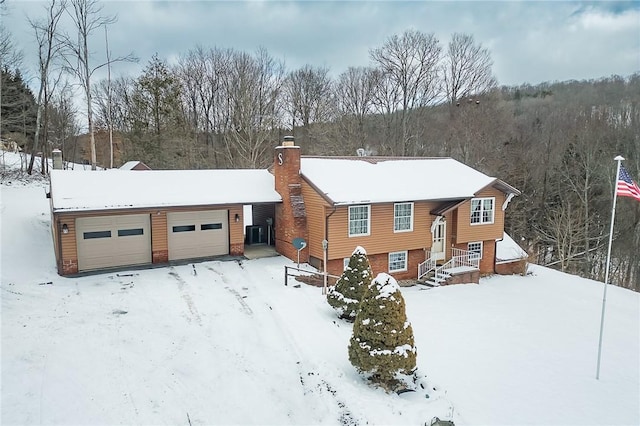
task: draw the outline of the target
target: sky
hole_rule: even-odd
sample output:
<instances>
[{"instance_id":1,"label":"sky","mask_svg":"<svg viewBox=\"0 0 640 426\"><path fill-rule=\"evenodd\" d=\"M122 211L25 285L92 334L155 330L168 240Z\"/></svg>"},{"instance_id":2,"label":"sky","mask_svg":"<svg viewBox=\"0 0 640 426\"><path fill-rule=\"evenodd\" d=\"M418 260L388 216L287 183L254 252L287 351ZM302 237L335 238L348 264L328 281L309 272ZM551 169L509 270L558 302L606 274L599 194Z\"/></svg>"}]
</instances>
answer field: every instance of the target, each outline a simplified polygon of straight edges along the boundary
<instances>
[{"instance_id":1,"label":"sky","mask_svg":"<svg viewBox=\"0 0 640 426\"><path fill-rule=\"evenodd\" d=\"M307 65L327 67L335 77L350 67L370 65L369 50L380 46L391 36L409 29L435 34L444 49L455 32L469 34L490 51L494 62L493 71L500 85L538 84L542 82L593 79L615 75L627 76L640 70L640 2L464 1L250 1L141 1L103 1L103 15L117 15L118 21L109 27L109 43L112 57L134 53L139 59L139 63L119 63L112 68L112 74L137 76L155 53L170 63L197 46L231 48L247 52L263 47L274 57L284 61L288 71ZM46 1L6 0L2 23L24 51L26 68L36 70L36 56L33 32L26 18L38 19L44 15ZM96 65L105 59L104 33L99 30L90 48L94 52Z\"/></svg>"}]
</instances>

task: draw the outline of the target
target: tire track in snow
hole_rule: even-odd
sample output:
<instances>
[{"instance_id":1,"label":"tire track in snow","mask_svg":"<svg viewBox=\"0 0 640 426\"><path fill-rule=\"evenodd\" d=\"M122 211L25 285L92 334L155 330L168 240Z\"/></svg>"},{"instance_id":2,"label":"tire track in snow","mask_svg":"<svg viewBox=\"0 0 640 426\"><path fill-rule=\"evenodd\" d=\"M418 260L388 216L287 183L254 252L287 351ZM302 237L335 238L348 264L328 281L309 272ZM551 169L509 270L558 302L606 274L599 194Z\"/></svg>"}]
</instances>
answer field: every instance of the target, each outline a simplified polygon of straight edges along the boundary
<instances>
[{"instance_id":1,"label":"tire track in snow","mask_svg":"<svg viewBox=\"0 0 640 426\"><path fill-rule=\"evenodd\" d=\"M187 305L190 315L186 316L189 321L194 320L202 327L202 321L198 311L195 305L191 296L186 289L188 285L186 281L175 271L173 267L170 267L169 275L175 279L178 283L178 289L180 290L181 296L184 300Z\"/></svg>"},{"instance_id":2,"label":"tire track in snow","mask_svg":"<svg viewBox=\"0 0 640 426\"><path fill-rule=\"evenodd\" d=\"M299 361L296 364L298 374L304 395L326 395L338 409L339 415L336 420L342 425L349 426L355 426L359 425L358 420L352 415L351 411L335 389L322 375L321 370L317 364L289 330L288 322L283 318L278 309L274 309L273 305L279 308L276 304L270 302L260 287L255 289L269 310L264 312L273 320L277 329L292 350Z\"/></svg>"},{"instance_id":3,"label":"tire track in snow","mask_svg":"<svg viewBox=\"0 0 640 426\"><path fill-rule=\"evenodd\" d=\"M224 288L235 296L241 306L243 311L249 315L253 315L253 311L245 301L243 296L238 293L238 291L233 288L229 287L228 281L224 275L212 267L207 265L206 268L214 273L221 278L225 286Z\"/></svg>"}]
</instances>

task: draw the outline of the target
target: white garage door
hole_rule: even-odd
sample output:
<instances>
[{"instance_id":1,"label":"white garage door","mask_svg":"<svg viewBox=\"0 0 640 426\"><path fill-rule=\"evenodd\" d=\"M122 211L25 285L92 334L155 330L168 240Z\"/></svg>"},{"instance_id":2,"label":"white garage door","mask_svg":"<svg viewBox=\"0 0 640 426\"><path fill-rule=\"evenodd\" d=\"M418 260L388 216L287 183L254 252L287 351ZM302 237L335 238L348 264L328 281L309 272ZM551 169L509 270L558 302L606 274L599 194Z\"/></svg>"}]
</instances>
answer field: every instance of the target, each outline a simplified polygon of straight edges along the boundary
<instances>
[{"instance_id":1,"label":"white garage door","mask_svg":"<svg viewBox=\"0 0 640 426\"><path fill-rule=\"evenodd\" d=\"M169 260L188 259L224 255L229 253L228 210L216 210L214 211L184 212L175 212L167 214Z\"/></svg>"},{"instance_id":2,"label":"white garage door","mask_svg":"<svg viewBox=\"0 0 640 426\"><path fill-rule=\"evenodd\" d=\"M136 215L104 216L98 217L76 218L76 236L78 255L78 270L81 271L123 266L151 263L151 247L150 218L148 214L140 214Z\"/></svg>"}]
</instances>

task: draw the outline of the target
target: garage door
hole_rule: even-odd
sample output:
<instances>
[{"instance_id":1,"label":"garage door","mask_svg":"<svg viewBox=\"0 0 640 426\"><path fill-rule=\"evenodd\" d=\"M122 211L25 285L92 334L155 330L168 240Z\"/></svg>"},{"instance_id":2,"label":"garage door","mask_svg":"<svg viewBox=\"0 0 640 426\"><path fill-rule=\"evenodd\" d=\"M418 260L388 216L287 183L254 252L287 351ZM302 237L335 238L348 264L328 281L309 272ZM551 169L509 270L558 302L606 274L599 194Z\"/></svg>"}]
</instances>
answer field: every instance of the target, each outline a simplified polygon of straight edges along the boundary
<instances>
[{"instance_id":1,"label":"garage door","mask_svg":"<svg viewBox=\"0 0 640 426\"><path fill-rule=\"evenodd\" d=\"M78 253L78 271L151 263L151 251L150 218L148 214L139 214L137 215L103 216L99 217L76 218L76 237Z\"/></svg>"},{"instance_id":2,"label":"garage door","mask_svg":"<svg viewBox=\"0 0 640 426\"><path fill-rule=\"evenodd\" d=\"M188 259L224 255L229 253L228 210L216 210L214 211L184 212L175 212L167 214L169 260Z\"/></svg>"}]
</instances>

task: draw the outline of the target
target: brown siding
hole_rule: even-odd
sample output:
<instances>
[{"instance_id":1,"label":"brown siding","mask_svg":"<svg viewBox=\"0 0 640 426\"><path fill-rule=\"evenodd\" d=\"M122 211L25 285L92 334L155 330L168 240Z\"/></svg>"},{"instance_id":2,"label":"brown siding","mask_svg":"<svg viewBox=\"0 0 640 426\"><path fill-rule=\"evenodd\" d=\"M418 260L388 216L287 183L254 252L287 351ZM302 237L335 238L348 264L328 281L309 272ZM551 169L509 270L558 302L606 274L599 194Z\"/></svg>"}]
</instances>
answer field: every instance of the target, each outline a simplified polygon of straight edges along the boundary
<instances>
[{"instance_id":1,"label":"brown siding","mask_svg":"<svg viewBox=\"0 0 640 426\"><path fill-rule=\"evenodd\" d=\"M487 188L477 193L476 198L491 197L495 197L494 216L494 224L485 224L471 225L470 221L471 213L471 201L464 202L457 210L457 215L456 244L478 241L496 240L502 238L504 227L504 212L501 207L505 200L505 194L494 188Z\"/></svg>"},{"instance_id":2,"label":"brown siding","mask_svg":"<svg viewBox=\"0 0 640 426\"><path fill-rule=\"evenodd\" d=\"M229 207L228 215L229 223L230 255L242 255L244 252L244 240L243 217L243 205L236 205L236 206ZM236 223L235 217L237 213L238 217L238 221Z\"/></svg>"},{"instance_id":3,"label":"brown siding","mask_svg":"<svg viewBox=\"0 0 640 426\"><path fill-rule=\"evenodd\" d=\"M152 251L157 251L168 250L167 222L167 216L166 211L159 211L154 214L151 214L152 242Z\"/></svg>"},{"instance_id":4,"label":"brown siding","mask_svg":"<svg viewBox=\"0 0 640 426\"><path fill-rule=\"evenodd\" d=\"M158 211L151 214L151 232L152 236L151 240L152 246L152 263L164 263L168 262L168 246L167 223L167 216L166 211Z\"/></svg>"},{"instance_id":5,"label":"brown siding","mask_svg":"<svg viewBox=\"0 0 640 426\"><path fill-rule=\"evenodd\" d=\"M330 214L332 210L324 199L311 187L304 181L302 181L302 194L304 198L307 215L308 237L309 256L319 259L323 259L323 255L322 242L325 237L325 219L326 215Z\"/></svg>"},{"instance_id":6,"label":"brown siding","mask_svg":"<svg viewBox=\"0 0 640 426\"><path fill-rule=\"evenodd\" d=\"M334 215L330 217L329 230L329 258L334 259L349 257L357 245L364 247L368 254L382 254L391 252L418 249L423 251L431 246L432 238L430 228L435 217L429 213L435 207L435 203L429 202L414 202L414 216L413 231L407 232L394 232L394 203L371 204L371 227L369 236L353 237L348 237L348 206L339 206Z\"/></svg>"}]
</instances>

